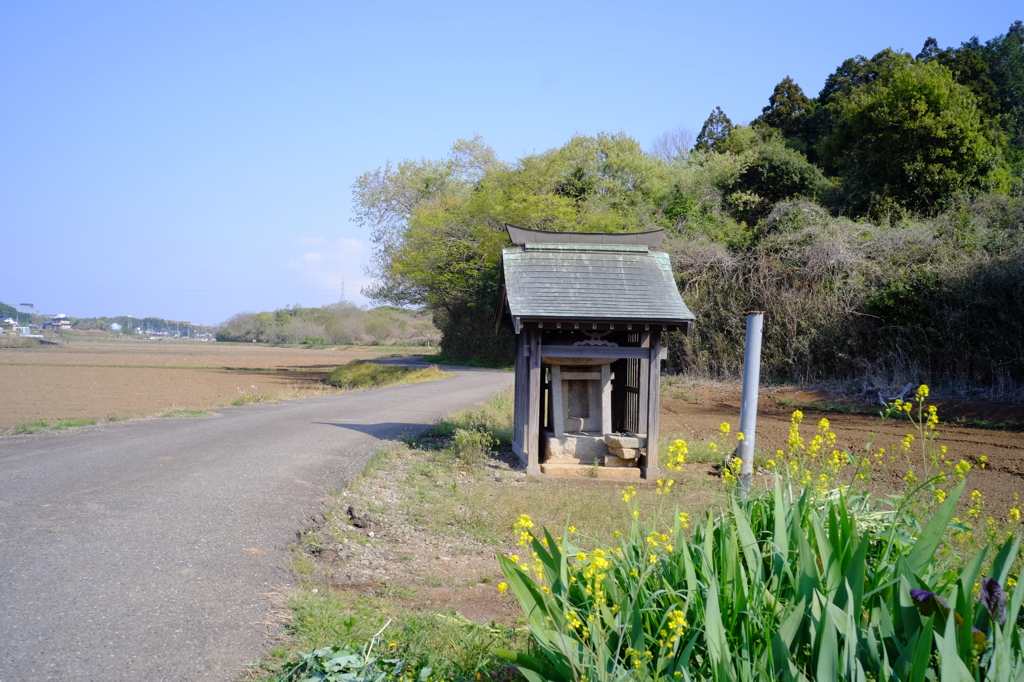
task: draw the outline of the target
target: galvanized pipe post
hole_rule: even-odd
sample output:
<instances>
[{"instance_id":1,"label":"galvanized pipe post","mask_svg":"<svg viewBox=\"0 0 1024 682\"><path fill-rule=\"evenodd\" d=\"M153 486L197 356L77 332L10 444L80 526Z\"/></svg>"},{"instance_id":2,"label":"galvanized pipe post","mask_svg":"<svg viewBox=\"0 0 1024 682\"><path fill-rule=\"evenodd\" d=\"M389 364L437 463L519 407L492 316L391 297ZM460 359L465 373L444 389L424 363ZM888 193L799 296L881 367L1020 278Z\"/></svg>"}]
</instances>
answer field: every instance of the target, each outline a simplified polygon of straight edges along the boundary
<instances>
[{"instance_id":1,"label":"galvanized pipe post","mask_svg":"<svg viewBox=\"0 0 1024 682\"><path fill-rule=\"evenodd\" d=\"M745 347L740 424L740 431L743 435L743 439L739 444L738 453L741 461L740 476L741 489L744 495L749 490L753 471L753 466L756 430L756 415L757 411L763 320L764 312L754 311L747 314L746 340Z\"/></svg>"}]
</instances>

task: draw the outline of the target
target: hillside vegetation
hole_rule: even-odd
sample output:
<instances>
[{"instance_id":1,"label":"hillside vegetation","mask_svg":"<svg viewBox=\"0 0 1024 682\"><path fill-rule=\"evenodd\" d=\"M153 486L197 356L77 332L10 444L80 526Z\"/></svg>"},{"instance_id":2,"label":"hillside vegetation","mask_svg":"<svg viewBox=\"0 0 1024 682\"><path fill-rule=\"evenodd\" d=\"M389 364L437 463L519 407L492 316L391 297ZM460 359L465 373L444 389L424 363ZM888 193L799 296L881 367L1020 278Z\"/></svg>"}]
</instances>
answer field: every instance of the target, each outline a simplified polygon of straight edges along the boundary
<instances>
[{"instance_id":1,"label":"hillside vegetation","mask_svg":"<svg viewBox=\"0 0 1024 682\"><path fill-rule=\"evenodd\" d=\"M217 341L280 343L316 345L418 345L429 346L436 343L441 333L433 326L430 314L425 311L413 311L384 306L367 311L353 304L343 302L315 308L288 307L271 312L237 314L217 328Z\"/></svg>"},{"instance_id":2,"label":"hillside vegetation","mask_svg":"<svg viewBox=\"0 0 1024 682\"><path fill-rule=\"evenodd\" d=\"M668 131L646 151L625 133L576 136L560 147L507 162L478 138L456 141L447 159L391 162L359 177L353 187L356 222L369 229L376 248L375 283L367 293L379 302L426 307L443 333L444 357L509 362L511 335L492 331L501 249L509 244L503 223L554 231L611 232L664 229L683 297L698 316L693 336L669 339L671 367L716 376L734 375L742 359L744 311L766 310L763 376L768 380L861 380L877 384L910 381L984 387L1006 395L1024 383L1024 228L1024 25L1018 21L1003 35L942 49L930 38L917 56L886 49L874 56L849 58L829 76L817 97L809 97L787 76L774 88L761 115L749 125L736 125L716 107L695 138L685 130Z\"/></svg>"}]
</instances>

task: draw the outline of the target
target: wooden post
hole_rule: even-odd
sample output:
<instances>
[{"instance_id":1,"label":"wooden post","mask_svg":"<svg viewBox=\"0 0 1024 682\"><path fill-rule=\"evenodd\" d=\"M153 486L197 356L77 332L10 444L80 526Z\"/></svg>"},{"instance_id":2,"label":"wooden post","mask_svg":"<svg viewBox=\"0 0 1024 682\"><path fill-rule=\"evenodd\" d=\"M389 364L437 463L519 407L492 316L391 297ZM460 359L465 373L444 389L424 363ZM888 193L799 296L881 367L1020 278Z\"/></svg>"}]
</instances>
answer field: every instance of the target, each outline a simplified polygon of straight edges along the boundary
<instances>
[{"instance_id":1,"label":"wooden post","mask_svg":"<svg viewBox=\"0 0 1024 682\"><path fill-rule=\"evenodd\" d=\"M528 456L526 474L531 475L539 475L541 471L539 465L541 442L540 444L541 363L540 342L541 333L540 329L529 329L529 344L529 407L527 415L527 434L526 451Z\"/></svg>"},{"instance_id":2,"label":"wooden post","mask_svg":"<svg viewBox=\"0 0 1024 682\"><path fill-rule=\"evenodd\" d=\"M649 364L648 359L642 359L639 363L638 402L637 428L638 434L648 428L649 400ZM651 345L651 333L646 331L640 333L640 344L641 348L649 349Z\"/></svg>"},{"instance_id":3,"label":"wooden post","mask_svg":"<svg viewBox=\"0 0 1024 682\"><path fill-rule=\"evenodd\" d=\"M660 471L658 457L658 440L660 397L660 365L662 348L660 331L651 331L650 336L650 354L649 359L646 363L649 368L649 380L647 388L648 401L647 438L647 454L643 464L642 473L645 479L655 479L660 477Z\"/></svg>"},{"instance_id":4,"label":"wooden post","mask_svg":"<svg viewBox=\"0 0 1024 682\"><path fill-rule=\"evenodd\" d=\"M611 377L612 379L611 364L605 364L601 366L601 433L604 435L612 432Z\"/></svg>"},{"instance_id":5,"label":"wooden post","mask_svg":"<svg viewBox=\"0 0 1024 682\"><path fill-rule=\"evenodd\" d=\"M550 366L551 375L550 390L550 400L551 404L552 420L551 424L553 433L556 438L564 436L565 421L564 417L565 413L564 402L566 398L563 384L561 367L556 364Z\"/></svg>"},{"instance_id":6,"label":"wooden post","mask_svg":"<svg viewBox=\"0 0 1024 682\"><path fill-rule=\"evenodd\" d=\"M516 346L514 364L514 388L513 405L514 413L512 450L525 464L524 435L525 412L523 398L526 386L525 378L526 370L526 359L524 349L524 338L522 334L516 334L515 339Z\"/></svg>"}]
</instances>

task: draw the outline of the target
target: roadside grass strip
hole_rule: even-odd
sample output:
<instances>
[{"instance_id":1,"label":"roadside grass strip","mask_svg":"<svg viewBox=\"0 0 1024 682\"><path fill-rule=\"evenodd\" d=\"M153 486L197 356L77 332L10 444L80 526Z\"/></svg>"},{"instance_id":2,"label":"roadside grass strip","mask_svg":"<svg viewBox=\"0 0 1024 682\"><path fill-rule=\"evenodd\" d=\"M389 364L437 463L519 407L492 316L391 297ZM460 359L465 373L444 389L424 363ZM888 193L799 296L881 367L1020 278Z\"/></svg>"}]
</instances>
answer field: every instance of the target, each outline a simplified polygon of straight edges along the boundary
<instances>
[{"instance_id":1,"label":"roadside grass strip","mask_svg":"<svg viewBox=\"0 0 1024 682\"><path fill-rule=\"evenodd\" d=\"M196 417L203 417L214 416L210 412L200 409L173 409L159 415L160 418L177 419Z\"/></svg>"},{"instance_id":2,"label":"roadside grass strip","mask_svg":"<svg viewBox=\"0 0 1024 682\"><path fill-rule=\"evenodd\" d=\"M3 432L3 435L34 434L49 431L56 431L63 430L75 427L94 425L98 423L98 419L86 418L81 419L69 419L61 420L55 424L51 424L44 420L39 420L24 422Z\"/></svg>"},{"instance_id":3,"label":"roadside grass strip","mask_svg":"<svg viewBox=\"0 0 1024 682\"><path fill-rule=\"evenodd\" d=\"M326 383L342 390L357 390L383 387L392 385L416 383L436 380L451 377L453 373L442 371L435 365L421 368L384 365L367 361L356 360L335 368L326 379Z\"/></svg>"}]
</instances>

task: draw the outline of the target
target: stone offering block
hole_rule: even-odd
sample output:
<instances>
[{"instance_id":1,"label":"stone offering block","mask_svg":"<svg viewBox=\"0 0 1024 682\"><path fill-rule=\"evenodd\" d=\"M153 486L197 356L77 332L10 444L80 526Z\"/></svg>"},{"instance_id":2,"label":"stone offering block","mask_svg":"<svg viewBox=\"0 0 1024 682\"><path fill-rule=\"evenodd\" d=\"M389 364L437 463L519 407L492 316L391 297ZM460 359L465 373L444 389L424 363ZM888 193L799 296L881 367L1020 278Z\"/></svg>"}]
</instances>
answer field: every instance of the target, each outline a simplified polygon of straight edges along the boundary
<instances>
[{"instance_id":1,"label":"stone offering block","mask_svg":"<svg viewBox=\"0 0 1024 682\"><path fill-rule=\"evenodd\" d=\"M633 435L605 434L604 439L611 455L618 458L626 460L637 460L642 453L642 449L646 447L647 439L642 436Z\"/></svg>"}]
</instances>

